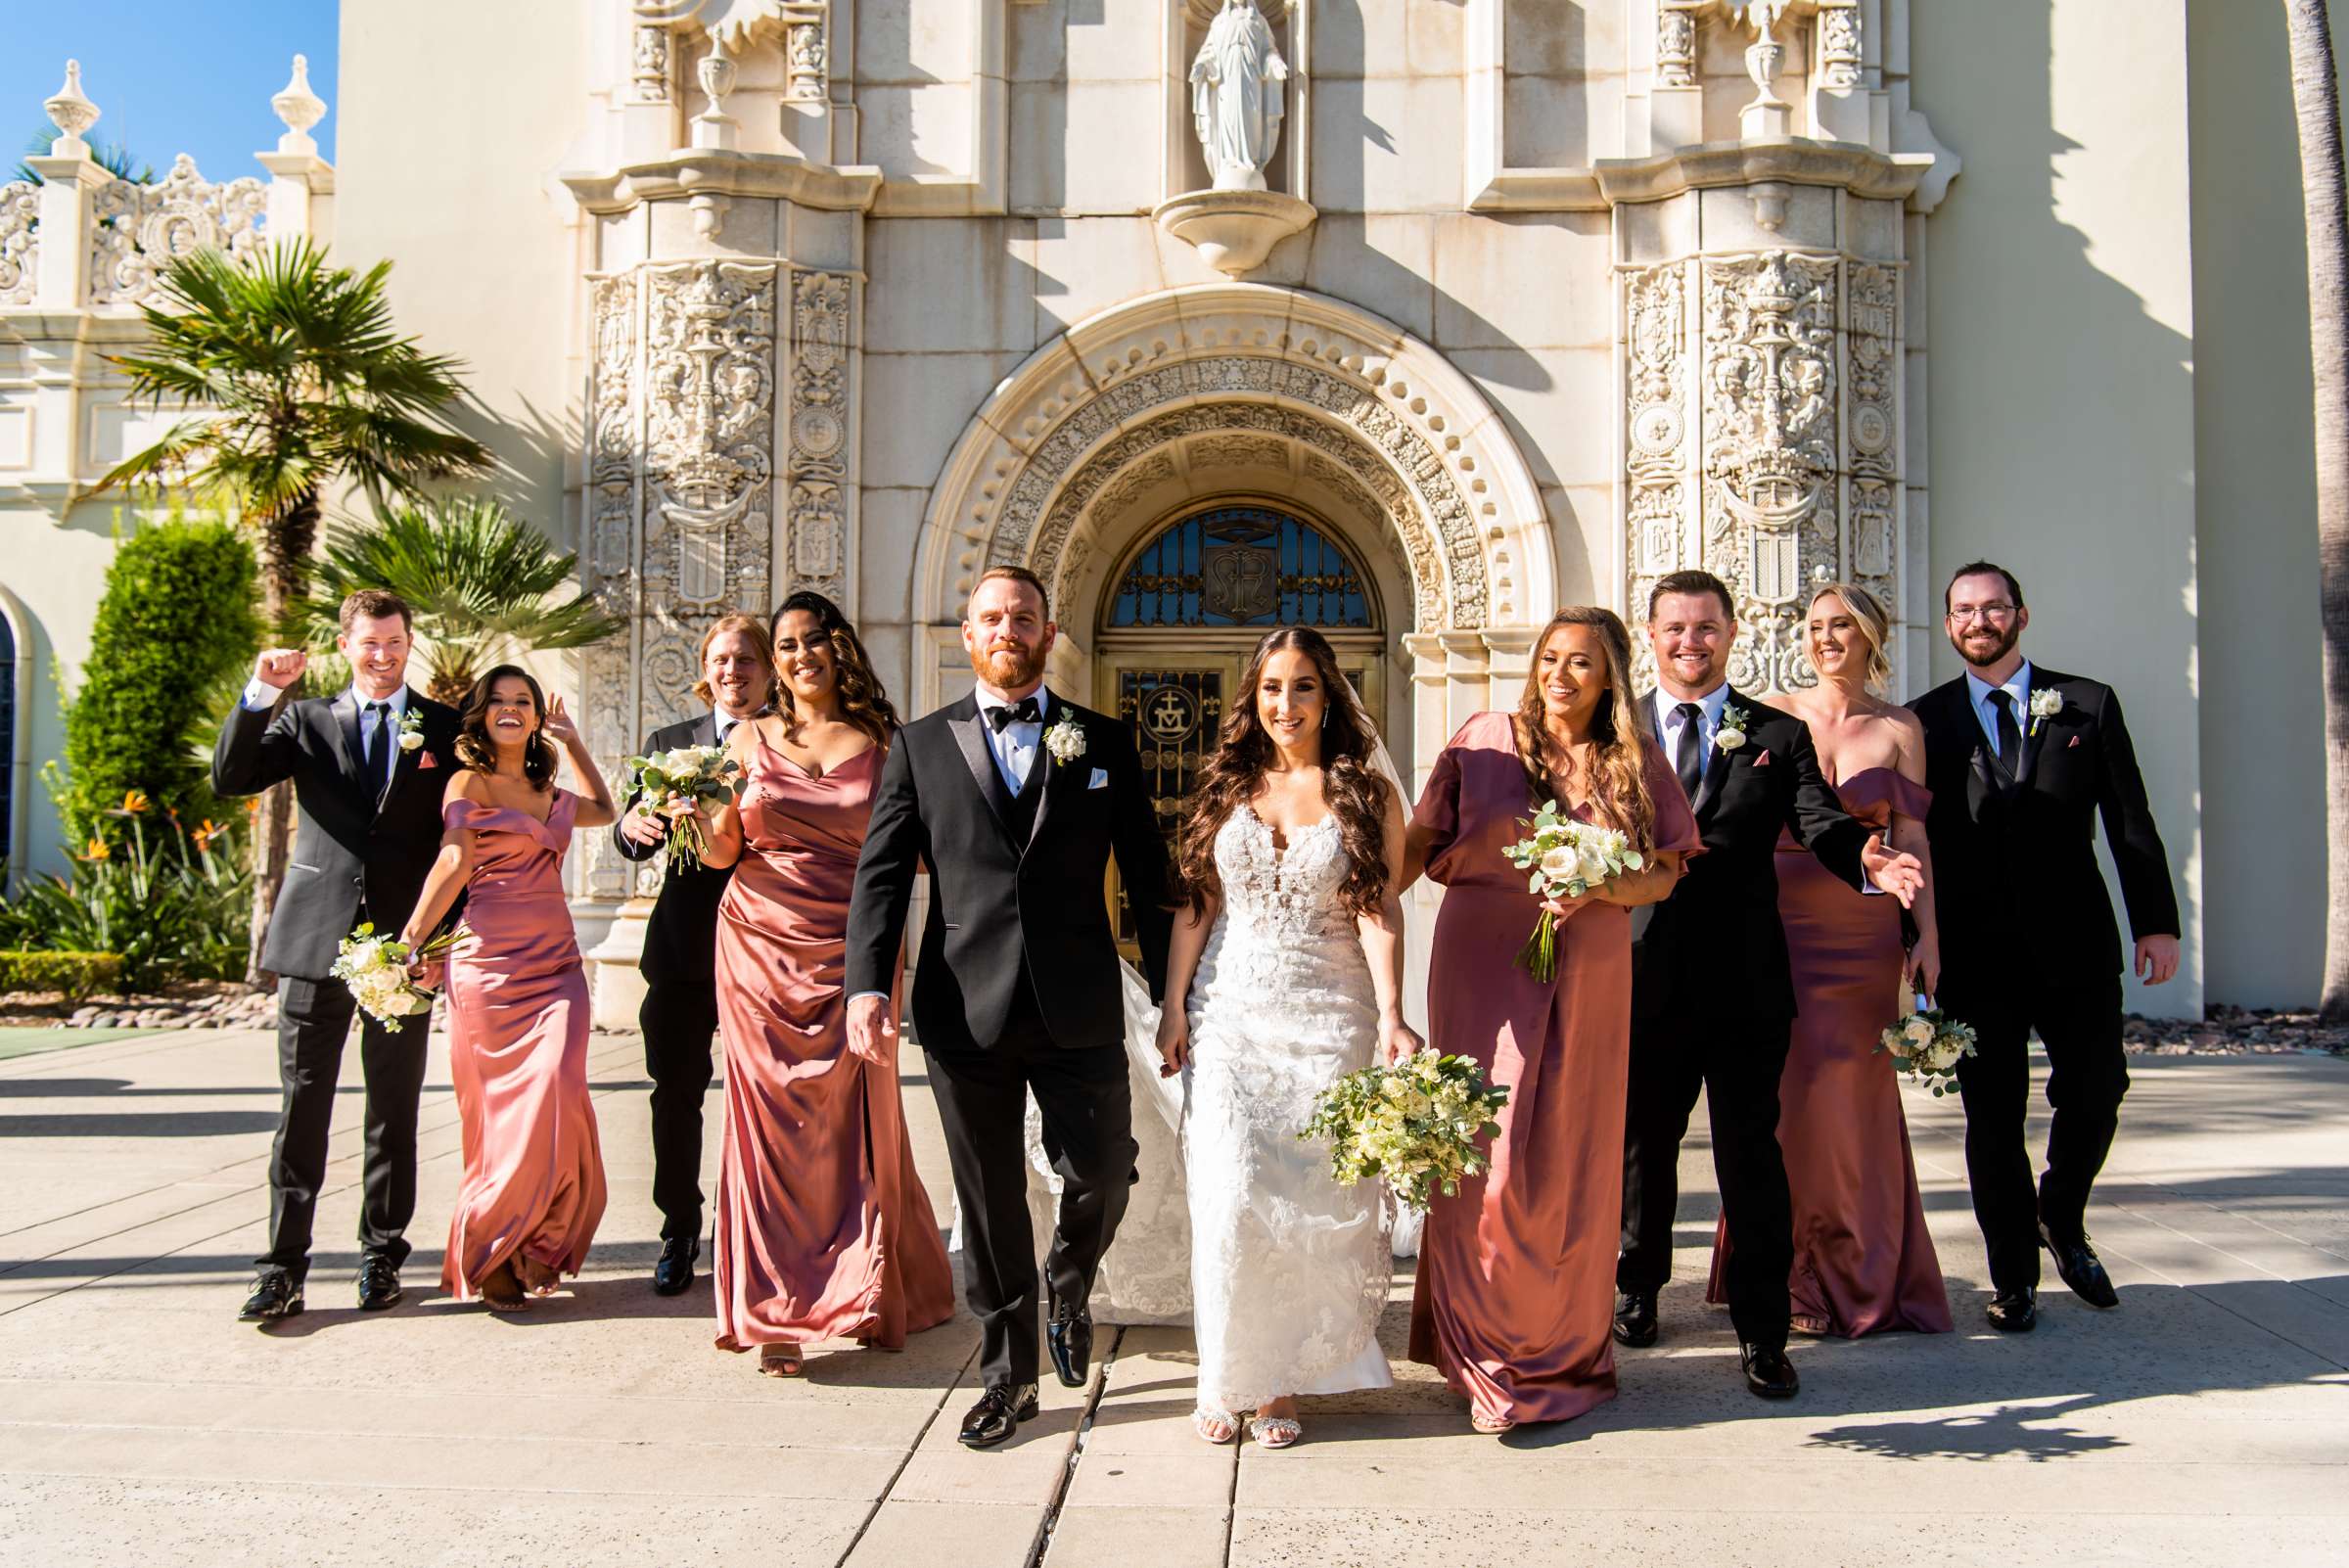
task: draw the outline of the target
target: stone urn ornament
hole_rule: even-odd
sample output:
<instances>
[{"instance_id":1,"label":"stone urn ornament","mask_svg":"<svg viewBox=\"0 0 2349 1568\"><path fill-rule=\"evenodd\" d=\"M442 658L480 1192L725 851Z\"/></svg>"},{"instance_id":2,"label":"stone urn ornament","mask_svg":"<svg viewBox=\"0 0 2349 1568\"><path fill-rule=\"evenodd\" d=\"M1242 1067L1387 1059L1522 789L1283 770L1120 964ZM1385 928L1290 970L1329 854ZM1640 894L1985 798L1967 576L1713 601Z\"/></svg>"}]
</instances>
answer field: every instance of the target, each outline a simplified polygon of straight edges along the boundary
<instances>
[{"instance_id":1,"label":"stone urn ornament","mask_svg":"<svg viewBox=\"0 0 2349 1568\"><path fill-rule=\"evenodd\" d=\"M1277 150L1291 71L1256 0L1223 0L1189 71L1195 131L1211 177L1211 189L1177 196L1156 208L1153 216L1165 229L1198 248L1211 266L1233 277L1260 266L1277 241L1303 229L1318 214L1308 202L1269 189L1265 171Z\"/></svg>"}]
</instances>

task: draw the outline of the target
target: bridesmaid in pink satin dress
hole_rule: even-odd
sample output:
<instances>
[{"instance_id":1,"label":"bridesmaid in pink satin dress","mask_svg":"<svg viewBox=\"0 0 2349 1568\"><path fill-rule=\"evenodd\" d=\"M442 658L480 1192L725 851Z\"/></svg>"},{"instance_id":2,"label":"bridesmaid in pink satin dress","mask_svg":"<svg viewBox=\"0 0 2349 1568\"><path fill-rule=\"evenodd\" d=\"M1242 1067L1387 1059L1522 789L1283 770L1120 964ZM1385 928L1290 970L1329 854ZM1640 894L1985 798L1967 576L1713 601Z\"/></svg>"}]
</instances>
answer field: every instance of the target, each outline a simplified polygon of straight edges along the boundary
<instances>
[{"instance_id":1,"label":"bridesmaid in pink satin dress","mask_svg":"<svg viewBox=\"0 0 2349 1568\"><path fill-rule=\"evenodd\" d=\"M550 1294L561 1275L578 1273L605 1208L606 1185L587 1081L588 991L559 870L575 828L608 824L616 815L608 789L560 700L548 706L535 679L514 666L499 666L478 680L464 707L456 752L463 764L444 791L442 847L401 940L434 930L461 888L467 896L461 938L446 959L452 1081L460 1113L463 1172L443 1265L442 1285L460 1301L482 1296L494 1311L520 1311L528 1294ZM585 798L554 784L559 740L591 792Z\"/></svg>"},{"instance_id":2,"label":"bridesmaid in pink satin dress","mask_svg":"<svg viewBox=\"0 0 2349 1568\"><path fill-rule=\"evenodd\" d=\"M1634 719L1630 636L1619 617L1592 606L1564 610L1539 637L1520 711L1473 715L1440 755L1407 832L1405 882L1421 867L1446 888L1429 963L1429 1044L1476 1059L1491 1082L1510 1086L1487 1176L1462 1180L1457 1196L1435 1198L1421 1239L1407 1354L1442 1370L1483 1433L1576 1416L1615 1397L1613 1287L1619 1230L1631 1011L1631 909L1666 897L1702 840L1671 767ZM1513 961L1544 907L1501 852L1523 836L1540 800L1556 799L1578 817L1625 829L1648 855L1649 867L1563 906L1554 983L1541 984Z\"/></svg>"},{"instance_id":3,"label":"bridesmaid in pink satin dress","mask_svg":"<svg viewBox=\"0 0 2349 1568\"><path fill-rule=\"evenodd\" d=\"M1833 582L1817 590L1809 611L1805 647L1820 684L1782 703L1808 723L1822 766L1849 813L1888 832L1892 847L1914 854L1926 865L1926 885L1911 907L1920 938L1913 961L1904 952L1899 909L1890 899L1865 897L1834 878L1787 836L1778 844L1778 896L1799 1008L1780 1090L1779 1137L1792 1195L1794 1259L1789 1285L1793 1326L1810 1333L1853 1338L1886 1329L1950 1332L1954 1321L1924 1216L1894 1067L1876 1048L1883 1029L1909 1008L1904 975L1914 971L1928 993L1938 970L1938 945L1924 819L1931 796L1925 788L1922 727L1911 713L1872 694L1891 671L1881 650L1889 630L1882 605L1864 588ZM1718 1226L1708 1301L1726 1302L1727 1225Z\"/></svg>"},{"instance_id":4,"label":"bridesmaid in pink satin dress","mask_svg":"<svg viewBox=\"0 0 2349 1568\"><path fill-rule=\"evenodd\" d=\"M867 1060L849 1051L843 985L850 894L882 763L897 718L849 623L823 595L801 591L786 599L772 625L781 713L736 726L728 742L749 782L739 801L713 813L711 864L736 867L720 905L714 967L725 1068L725 1128L715 1206L714 1276L719 1349L760 1348L760 1371L784 1377L802 1371L807 1342L850 1339L892 1350L953 1314L952 1278L944 1245L911 1157L895 1060Z\"/></svg>"}]
</instances>

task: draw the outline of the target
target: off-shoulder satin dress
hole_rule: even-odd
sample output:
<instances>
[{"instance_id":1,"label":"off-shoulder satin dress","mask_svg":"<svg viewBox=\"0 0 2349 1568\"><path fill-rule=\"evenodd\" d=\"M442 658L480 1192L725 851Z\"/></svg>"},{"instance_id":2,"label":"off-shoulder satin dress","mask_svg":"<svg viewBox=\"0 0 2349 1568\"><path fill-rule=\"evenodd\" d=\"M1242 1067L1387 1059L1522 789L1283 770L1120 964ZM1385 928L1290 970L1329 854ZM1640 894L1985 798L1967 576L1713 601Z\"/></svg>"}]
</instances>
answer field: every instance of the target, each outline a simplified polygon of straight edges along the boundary
<instances>
[{"instance_id":1,"label":"off-shoulder satin dress","mask_svg":"<svg viewBox=\"0 0 2349 1568\"><path fill-rule=\"evenodd\" d=\"M1944 1282L1924 1216L1892 1059L1877 1050L1883 1029L1907 1010L1900 911L1894 899L1862 895L1829 873L1789 836L1783 836L1776 859L1779 909L1787 941L1799 1011L1780 1086L1779 1136L1792 1197L1794 1258L1790 1280L1792 1321L1805 1332L1854 1337L1891 1328L1945 1333L1953 1327ZM1922 821L1931 794L1890 766L1861 770L1835 787L1846 811L1875 828L1886 829L1894 812ZM1725 1302L1728 1241L1725 1224L1717 1229L1708 1301Z\"/></svg>"},{"instance_id":2,"label":"off-shoulder satin dress","mask_svg":"<svg viewBox=\"0 0 2349 1568\"><path fill-rule=\"evenodd\" d=\"M1543 985L1513 961L1540 917L1540 903L1501 851L1522 837L1534 808L1506 712L1475 715L1441 754L1412 820L1434 834L1426 874L1446 888L1430 951L1428 1007L1430 1045L1476 1059L1489 1081L1510 1086L1487 1176L1462 1180L1456 1197L1435 1197L1422 1234L1409 1335L1409 1359L1431 1364L1488 1420L1557 1421L1586 1412L1617 1393L1611 1325L1620 1213L1632 992L1630 910L1610 903L1587 905L1558 928L1556 980ZM1648 749L1645 781L1655 807L1656 852L1696 853L1702 840L1677 780L1657 749Z\"/></svg>"},{"instance_id":3,"label":"off-shoulder satin dress","mask_svg":"<svg viewBox=\"0 0 2349 1568\"><path fill-rule=\"evenodd\" d=\"M939 1228L910 1155L898 1075L848 1052L844 987L849 899L884 754L875 746L816 777L761 741L739 804L745 847L718 908L715 976L725 1069L722 1161L716 1191L714 1276L718 1347L738 1351L760 1344L852 1338L890 1348L952 1315L952 1275Z\"/></svg>"},{"instance_id":4,"label":"off-shoulder satin dress","mask_svg":"<svg viewBox=\"0 0 2349 1568\"><path fill-rule=\"evenodd\" d=\"M470 1299L500 1263L522 1255L568 1275L579 1271L606 1206L606 1183L587 1078L590 996L560 874L579 798L557 786L545 823L522 810L463 800L446 804L442 821L475 834L462 935L447 962L451 1075L460 1115L464 1176L451 1224L441 1282L459 1300Z\"/></svg>"}]
</instances>

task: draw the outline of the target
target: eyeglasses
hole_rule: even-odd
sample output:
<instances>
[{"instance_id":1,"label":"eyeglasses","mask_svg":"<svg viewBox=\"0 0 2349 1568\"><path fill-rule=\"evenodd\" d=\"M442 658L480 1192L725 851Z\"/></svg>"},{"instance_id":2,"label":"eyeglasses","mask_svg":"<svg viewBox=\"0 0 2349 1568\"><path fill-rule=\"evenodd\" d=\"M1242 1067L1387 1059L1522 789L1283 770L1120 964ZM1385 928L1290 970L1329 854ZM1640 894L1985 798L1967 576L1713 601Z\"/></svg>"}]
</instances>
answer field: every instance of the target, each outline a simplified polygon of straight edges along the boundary
<instances>
[{"instance_id":1,"label":"eyeglasses","mask_svg":"<svg viewBox=\"0 0 2349 1568\"><path fill-rule=\"evenodd\" d=\"M1947 613L1947 619L1955 624L1963 625L1978 620L1990 623L2002 623L2011 619L2017 608L2015 604L2003 602L1977 606L1963 605L1952 606Z\"/></svg>"}]
</instances>

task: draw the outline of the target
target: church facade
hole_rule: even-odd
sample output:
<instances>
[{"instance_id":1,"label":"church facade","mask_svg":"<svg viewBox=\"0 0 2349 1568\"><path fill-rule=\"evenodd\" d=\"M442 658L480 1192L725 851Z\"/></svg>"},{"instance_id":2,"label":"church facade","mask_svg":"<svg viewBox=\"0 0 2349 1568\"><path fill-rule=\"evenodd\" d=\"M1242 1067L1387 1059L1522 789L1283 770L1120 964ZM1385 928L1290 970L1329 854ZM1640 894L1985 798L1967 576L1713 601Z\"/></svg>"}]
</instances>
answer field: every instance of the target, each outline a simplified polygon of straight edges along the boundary
<instances>
[{"instance_id":1,"label":"church facade","mask_svg":"<svg viewBox=\"0 0 2349 1568\"><path fill-rule=\"evenodd\" d=\"M496 7L345 2L336 166L313 215L347 263L391 257L400 325L470 362L509 500L580 552L583 589L629 622L625 641L544 662L609 765L688 708L699 631L720 613L816 587L854 617L901 709L922 713L969 688L956 623L976 575L1008 562L1044 577L1060 627L1055 689L1132 723L1163 811L1181 800L1263 628L1304 621L1328 631L1413 784L1468 715L1516 701L1535 630L1560 603L1607 603L1636 623L1655 576L1702 565L1733 585L1741 631L1731 678L1760 693L1804 683L1798 626L1813 583L1855 579L1896 606L1896 696L1956 672L1939 625L1942 579L1976 554L2004 560L2028 588L2035 658L2113 681L2127 705L2188 915L2187 983L2132 1000L2159 1013L2312 998L2323 882L2305 292L2281 20L2198 1L2127 8L2052 0L510 0ZM638 869L587 840L572 867L583 934L622 967ZM0 484L0 529L69 528L70 500L38 519Z\"/></svg>"}]
</instances>

